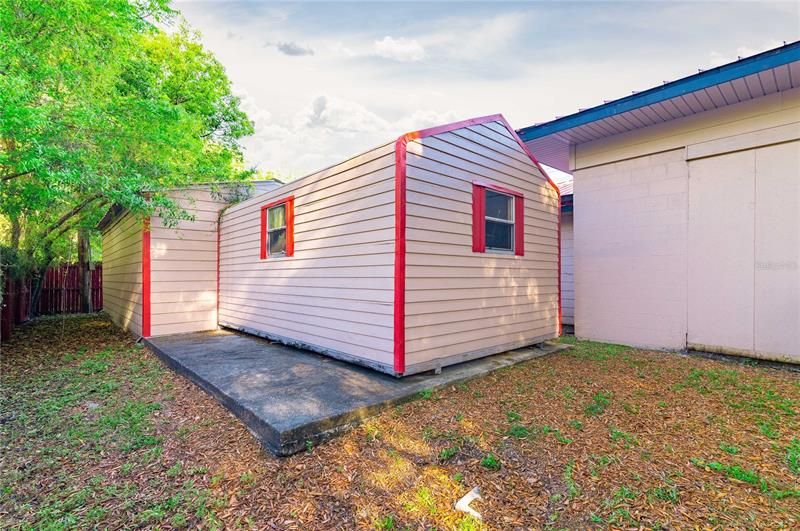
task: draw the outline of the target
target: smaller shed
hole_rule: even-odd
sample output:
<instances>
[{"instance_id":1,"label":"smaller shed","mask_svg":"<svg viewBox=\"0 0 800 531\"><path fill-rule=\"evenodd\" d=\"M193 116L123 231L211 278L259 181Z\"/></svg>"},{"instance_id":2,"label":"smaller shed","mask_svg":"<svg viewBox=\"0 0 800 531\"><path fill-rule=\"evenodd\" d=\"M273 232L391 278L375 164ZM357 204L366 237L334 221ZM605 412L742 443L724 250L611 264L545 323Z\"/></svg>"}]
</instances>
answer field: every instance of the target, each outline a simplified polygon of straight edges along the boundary
<instances>
[{"instance_id":1,"label":"smaller shed","mask_svg":"<svg viewBox=\"0 0 800 531\"><path fill-rule=\"evenodd\" d=\"M171 197L194 218L169 226L158 216L142 219L117 206L111 208L98 226L102 233L103 259L103 291L104 309L115 324L139 336L145 337L217 329L217 224L220 210L236 199L273 189L280 184L275 181L252 182L252 187L239 185L199 185L170 192Z\"/></svg>"}]
</instances>

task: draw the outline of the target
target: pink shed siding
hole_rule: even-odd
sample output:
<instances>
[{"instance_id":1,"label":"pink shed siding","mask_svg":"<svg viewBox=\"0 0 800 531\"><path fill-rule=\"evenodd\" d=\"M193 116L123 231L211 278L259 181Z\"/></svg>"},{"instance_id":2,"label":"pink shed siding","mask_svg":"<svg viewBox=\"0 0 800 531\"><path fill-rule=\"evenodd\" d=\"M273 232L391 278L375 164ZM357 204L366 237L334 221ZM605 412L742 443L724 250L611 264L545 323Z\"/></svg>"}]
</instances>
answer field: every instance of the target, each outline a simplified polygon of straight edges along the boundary
<instances>
[{"instance_id":1,"label":"pink shed siding","mask_svg":"<svg viewBox=\"0 0 800 531\"><path fill-rule=\"evenodd\" d=\"M216 302L217 276L217 220L220 210L228 204L224 198L218 197L207 188L198 188L174 191L170 196L195 219L178 222L177 226L168 227L159 217L153 217L151 228L151 336L217 329Z\"/></svg>"},{"instance_id":2,"label":"pink shed siding","mask_svg":"<svg viewBox=\"0 0 800 531\"><path fill-rule=\"evenodd\" d=\"M122 216L102 233L103 256L103 302L104 310L115 324L137 335L141 335L142 313L142 221L129 213Z\"/></svg>"},{"instance_id":3,"label":"pink shed siding","mask_svg":"<svg viewBox=\"0 0 800 531\"><path fill-rule=\"evenodd\" d=\"M220 324L314 349L332 355L391 371L393 347L394 179L394 144L388 144L346 161L235 205L226 210L222 218L220 264ZM262 205L294 195L294 256L260 259L260 212Z\"/></svg>"},{"instance_id":4,"label":"pink shed siding","mask_svg":"<svg viewBox=\"0 0 800 531\"><path fill-rule=\"evenodd\" d=\"M406 302L406 375L463 359L496 353L558 336L558 196L501 122L489 122L409 142L407 159ZM525 200L524 256L494 253L473 253L472 248L472 184L476 180L523 192Z\"/></svg>"}]
</instances>

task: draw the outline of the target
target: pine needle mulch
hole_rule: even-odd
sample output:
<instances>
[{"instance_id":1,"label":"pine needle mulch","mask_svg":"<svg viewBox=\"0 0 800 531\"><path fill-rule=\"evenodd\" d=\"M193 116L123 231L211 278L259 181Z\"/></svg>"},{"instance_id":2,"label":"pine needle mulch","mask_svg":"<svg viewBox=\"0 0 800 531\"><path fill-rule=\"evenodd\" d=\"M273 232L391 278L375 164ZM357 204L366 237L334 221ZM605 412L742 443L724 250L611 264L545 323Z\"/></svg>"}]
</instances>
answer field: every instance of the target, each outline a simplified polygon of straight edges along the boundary
<instances>
[{"instance_id":1,"label":"pine needle mulch","mask_svg":"<svg viewBox=\"0 0 800 531\"><path fill-rule=\"evenodd\" d=\"M477 380L420 396L418 400L392 409L344 435L289 459L267 455L236 419L194 385L165 369L147 349L138 346L101 316L43 320L17 330L16 338L2 347L3 401L0 413L0 528L221 528L296 529L375 528L381 529L576 528L800 528L800 374L790 371L577 341L568 351L509 368ZM455 501L478 485L484 498L472 504L483 516L482 522L452 509Z\"/></svg>"}]
</instances>

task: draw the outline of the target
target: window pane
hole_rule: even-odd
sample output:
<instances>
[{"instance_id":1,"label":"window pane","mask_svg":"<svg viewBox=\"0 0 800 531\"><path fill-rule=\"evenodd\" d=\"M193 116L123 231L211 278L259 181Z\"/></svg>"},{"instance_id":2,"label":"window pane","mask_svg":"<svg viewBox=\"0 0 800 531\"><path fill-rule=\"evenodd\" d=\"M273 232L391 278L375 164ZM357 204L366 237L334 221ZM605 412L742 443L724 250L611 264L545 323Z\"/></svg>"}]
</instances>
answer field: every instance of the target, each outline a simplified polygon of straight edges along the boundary
<instances>
[{"instance_id":1,"label":"window pane","mask_svg":"<svg viewBox=\"0 0 800 531\"><path fill-rule=\"evenodd\" d=\"M286 229L277 229L269 232L269 254L272 255L283 253L285 253L286 235Z\"/></svg>"},{"instance_id":2,"label":"window pane","mask_svg":"<svg viewBox=\"0 0 800 531\"><path fill-rule=\"evenodd\" d=\"M268 209L268 227L272 229L285 226L285 205L281 205Z\"/></svg>"},{"instance_id":3,"label":"window pane","mask_svg":"<svg viewBox=\"0 0 800 531\"><path fill-rule=\"evenodd\" d=\"M503 194L487 189L486 192L486 216L494 218L507 220L511 221L513 209L511 196Z\"/></svg>"},{"instance_id":4,"label":"window pane","mask_svg":"<svg viewBox=\"0 0 800 531\"><path fill-rule=\"evenodd\" d=\"M486 220L486 248L491 249L512 251L513 233L513 224L499 222Z\"/></svg>"}]
</instances>

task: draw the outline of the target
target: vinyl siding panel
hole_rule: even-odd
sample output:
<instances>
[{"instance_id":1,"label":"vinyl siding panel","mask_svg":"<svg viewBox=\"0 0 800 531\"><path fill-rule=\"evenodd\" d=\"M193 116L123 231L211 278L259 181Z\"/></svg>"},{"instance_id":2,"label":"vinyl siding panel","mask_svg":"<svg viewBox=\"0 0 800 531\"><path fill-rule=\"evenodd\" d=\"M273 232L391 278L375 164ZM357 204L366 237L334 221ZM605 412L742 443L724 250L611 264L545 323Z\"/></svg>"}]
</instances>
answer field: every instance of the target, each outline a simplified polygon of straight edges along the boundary
<instances>
[{"instance_id":1,"label":"vinyl siding panel","mask_svg":"<svg viewBox=\"0 0 800 531\"><path fill-rule=\"evenodd\" d=\"M190 214L193 219L179 221L176 225L167 223L159 217L153 217L151 224L151 332L153 336L217 329L217 220L219 213L229 202L224 192L216 193L206 187L195 187L190 189L173 191L169 196Z\"/></svg>"},{"instance_id":2,"label":"vinyl siding panel","mask_svg":"<svg viewBox=\"0 0 800 531\"><path fill-rule=\"evenodd\" d=\"M129 213L125 213L102 233L103 257L103 305L105 311L116 325L137 335L141 335L142 251L142 221Z\"/></svg>"},{"instance_id":3,"label":"vinyl siding panel","mask_svg":"<svg viewBox=\"0 0 800 531\"><path fill-rule=\"evenodd\" d=\"M393 359L394 170L394 144L388 144L233 206L226 210L222 218L220 264L220 321L222 325L270 337L391 371ZM294 256L260 258L260 212L262 206L289 196L294 196Z\"/></svg>"},{"instance_id":4,"label":"vinyl siding panel","mask_svg":"<svg viewBox=\"0 0 800 531\"><path fill-rule=\"evenodd\" d=\"M455 362L465 356L488 355L557 336L558 290L558 201L556 193L500 122L473 126L409 142L407 159L406 354L407 372ZM525 256L472 252L472 185L474 181L494 184L522 192L525 200L524 225Z\"/></svg>"}]
</instances>

